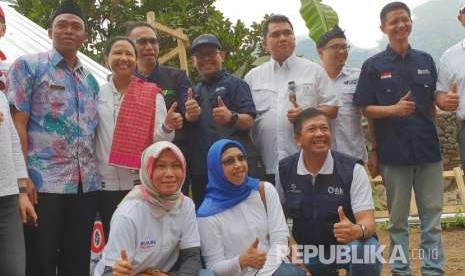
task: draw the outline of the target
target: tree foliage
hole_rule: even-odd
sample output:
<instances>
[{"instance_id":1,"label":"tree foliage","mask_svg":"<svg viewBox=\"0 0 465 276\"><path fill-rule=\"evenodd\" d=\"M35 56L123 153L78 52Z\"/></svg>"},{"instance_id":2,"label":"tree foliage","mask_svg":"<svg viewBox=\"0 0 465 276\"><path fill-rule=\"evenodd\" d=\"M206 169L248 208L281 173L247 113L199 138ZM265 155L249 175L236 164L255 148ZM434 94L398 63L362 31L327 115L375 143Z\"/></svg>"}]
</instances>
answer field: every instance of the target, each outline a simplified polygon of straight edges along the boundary
<instances>
[{"instance_id":1,"label":"tree foliage","mask_svg":"<svg viewBox=\"0 0 465 276\"><path fill-rule=\"evenodd\" d=\"M103 63L103 49L106 41L112 36L124 34L126 23L132 21L146 21L146 12L155 11L157 21L173 29L182 28L184 32L191 40L202 33L211 33L218 36L227 54L224 66L229 72L236 72L241 76L250 69L255 58L262 54L260 31L261 23L253 23L251 27L246 27L242 21L232 22L213 6L214 0L147 0L143 1L133 0L76 0L88 18L87 26L88 34L88 40L83 47L82 51L97 61ZM30 0L18 0L16 9L21 13L46 29L49 24L49 17L60 0L44 0L40 1ZM168 37L162 36L160 40L161 55L177 45L175 41ZM191 75L196 75L191 68ZM174 66L180 66L173 61Z\"/></svg>"},{"instance_id":2,"label":"tree foliage","mask_svg":"<svg viewBox=\"0 0 465 276\"><path fill-rule=\"evenodd\" d=\"M321 3L321 0L301 0L301 7L300 12L309 30L310 36L315 42L319 40L320 36L332 29L338 22L338 16L336 12L329 6Z\"/></svg>"}]
</instances>

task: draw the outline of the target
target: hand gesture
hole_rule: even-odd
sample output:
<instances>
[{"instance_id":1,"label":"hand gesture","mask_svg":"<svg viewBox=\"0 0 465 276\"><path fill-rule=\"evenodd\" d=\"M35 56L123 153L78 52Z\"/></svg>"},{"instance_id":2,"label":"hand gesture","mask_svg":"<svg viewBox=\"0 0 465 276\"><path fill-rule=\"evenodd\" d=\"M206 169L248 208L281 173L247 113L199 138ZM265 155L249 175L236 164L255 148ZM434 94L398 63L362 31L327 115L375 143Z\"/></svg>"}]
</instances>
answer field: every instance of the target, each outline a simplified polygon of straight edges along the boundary
<instances>
[{"instance_id":1,"label":"hand gesture","mask_svg":"<svg viewBox=\"0 0 465 276\"><path fill-rule=\"evenodd\" d=\"M449 92L446 94L445 95L442 106L444 111L456 111L458 107L459 103L459 96L457 93L457 83L455 82L453 82L450 86Z\"/></svg>"},{"instance_id":2,"label":"hand gesture","mask_svg":"<svg viewBox=\"0 0 465 276\"><path fill-rule=\"evenodd\" d=\"M193 92L191 88L189 88L187 93L188 95L187 100L185 103L185 107L186 111L185 115L186 119L190 122L196 121L199 117L201 113L201 109L196 100L195 100L193 96Z\"/></svg>"},{"instance_id":3,"label":"hand gesture","mask_svg":"<svg viewBox=\"0 0 465 276\"><path fill-rule=\"evenodd\" d=\"M416 108L415 102L411 99L411 91L408 91L407 94L402 97L397 104L394 105L395 109L395 114L396 116L405 117L410 115L414 113Z\"/></svg>"},{"instance_id":4,"label":"hand gesture","mask_svg":"<svg viewBox=\"0 0 465 276\"><path fill-rule=\"evenodd\" d=\"M127 251L123 249L120 254L120 259L114 264L112 268L112 272L113 276L130 276L132 272L132 266L129 260L128 261Z\"/></svg>"},{"instance_id":5,"label":"hand gesture","mask_svg":"<svg viewBox=\"0 0 465 276\"><path fill-rule=\"evenodd\" d=\"M167 113L164 124L167 129L172 130L178 129L182 128L183 124L183 119L180 113L176 112L177 104L177 102L174 102L171 106Z\"/></svg>"},{"instance_id":6,"label":"hand gesture","mask_svg":"<svg viewBox=\"0 0 465 276\"><path fill-rule=\"evenodd\" d=\"M243 254L240 255L239 260L241 268L242 269L245 267L251 267L257 269L261 269L263 266L266 260L266 252L258 249L259 240L257 237L256 239Z\"/></svg>"},{"instance_id":7,"label":"hand gesture","mask_svg":"<svg viewBox=\"0 0 465 276\"><path fill-rule=\"evenodd\" d=\"M352 223L346 216L343 210L342 206L339 206L337 211L338 211L339 218L340 222L334 224L334 236L340 244L341 243L346 244L354 240L356 240L359 234L361 229L358 225Z\"/></svg>"},{"instance_id":8,"label":"hand gesture","mask_svg":"<svg viewBox=\"0 0 465 276\"><path fill-rule=\"evenodd\" d=\"M232 113L226 106L223 101L220 95L217 99L218 103L218 106L212 110L212 115L215 122L220 125L225 125L229 123L231 121Z\"/></svg>"},{"instance_id":9,"label":"hand gesture","mask_svg":"<svg viewBox=\"0 0 465 276\"><path fill-rule=\"evenodd\" d=\"M288 108L287 117L289 121L289 122L293 123L294 121L297 117L303 110L301 106L297 103L295 99L293 100L291 100L292 106L289 110Z\"/></svg>"}]
</instances>

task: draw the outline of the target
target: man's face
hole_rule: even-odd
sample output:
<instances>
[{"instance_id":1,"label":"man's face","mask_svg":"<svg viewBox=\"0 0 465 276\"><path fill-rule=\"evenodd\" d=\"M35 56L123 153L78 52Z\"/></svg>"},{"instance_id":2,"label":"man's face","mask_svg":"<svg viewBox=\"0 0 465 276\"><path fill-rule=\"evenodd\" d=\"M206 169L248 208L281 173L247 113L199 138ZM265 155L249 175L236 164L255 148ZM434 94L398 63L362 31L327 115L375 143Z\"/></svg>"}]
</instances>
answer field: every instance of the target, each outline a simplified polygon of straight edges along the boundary
<instances>
[{"instance_id":1,"label":"man's face","mask_svg":"<svg viewBox=\"0 0 465 276\"><path fill-rule=\"evenodd\" d=\"M300 133L296 134L295 137L296 144L301 147L306 155L311 156L325 156L330 148L331 146L331 133L330 126L328 120L325 116L321 115L305 120L302 124Z\"/></svg>"},{"instance_id":2,"label":"man's face","mask_svg":"<svg viewBox=\"0 0 465 276\"><path fill-rule=\"evenodd\" d=\"M463 26L465 27L465 8L463 9L459 12L458 19L459 21L462 25Z\"/></svg>"},{"instance_id":3,"label":"man's face","mask_svg":"<svg viewBox=\"0 0 465 276\"><path fill-rule=\"evenodd\" d=\"M408 37L412 30L412 23L411 19L409 15L406 11L402 9L398 9L387 13L385 18L380 28L383 32L387 35L390 42L401 42L408 41Z\"/></svg>"},{"instance_id":4,"label":"man's face","mask_svg":"<svg viewBox=\"0 0 465 276\"><path fill-rule=\"evenodd\" d=\"M268 26L268 32L265 38L264 43L265 48L276 61L280 63L286 60L294 52L295 46L295 38L294 33L289 23L285 22L278 22L274 23L270 23Z\"/></svg>"},{"instance_id":5,"label":"man's face","mask_svg":"<svg viewBox=\"0 0 465 276\"><path fill-rule=\"evenodd\" d=\"M222 69L222 64L224 60L224 52L219 50L215 45L208 44L204 44L197 47L196 51L192 55L192 61L193 65L203 77L208 79L213 76Z\"/></svg>"},{"instance_id":6,"label":"man's face","mask_svg":"<svg viewBox=\"0 0 465 276\"><path fill-rule=\"evenodd\" d=\"M319 56L325 66L328 66L341 68L345 65L348 55L349 46L347 44L346 39L342 38L334 38L327 43L324 47L318 49Z\"/></svg>"},{"instance_id":7,"label":"man's face","mask_svg":"<svg viewBox=\"0 0 465 276\"><path fill-rule=\"evenodd\" d=\"M53 20L51 28L48 31L49 36L53 41L53 46L60 52L66 54L70 53L71 54L76 53L86 39L86 35L85 26L83 20L79 17L73 14L60 14Z\"/></svg>"},{"instance_id":8,"label":"man's face","mask_svg":"<svg viewBox=\"0 0 465 276\"><path fill-rule=\"evenodd\" d=\"M150 28L145 26L137 27L132 30L128 37L135 42L137 52L138 56L138 62L143 63L151 64L155 64L159 54L159 45L157 37L154 31Z\"/></svg>"}]
</instances>

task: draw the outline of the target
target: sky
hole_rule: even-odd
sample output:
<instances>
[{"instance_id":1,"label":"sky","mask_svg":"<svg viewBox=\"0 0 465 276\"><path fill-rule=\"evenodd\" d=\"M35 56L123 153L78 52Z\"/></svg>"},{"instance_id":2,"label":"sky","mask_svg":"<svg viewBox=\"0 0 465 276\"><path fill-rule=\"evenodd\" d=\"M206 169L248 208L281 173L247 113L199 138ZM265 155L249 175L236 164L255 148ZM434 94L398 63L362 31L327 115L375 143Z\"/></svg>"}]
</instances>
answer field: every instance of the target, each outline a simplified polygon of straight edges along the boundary
<instances>
[{"instance_id":1,"label":"sky","mask_svg":"<svg viewBox=\"0 0 465 276\"><path fill-rule=\"evenodd\" d=\"M322 2L332 7L338 14L340 27L346 31L346 35L351 42L357 46L363 48L368 48L375 47L383 35L379 28L379 13L382 7L393 0L323 0ZM303 20L300 15L299 11L301 3L300 0L217 0L215 6L228 18L234 23L239 18L248 25L255 21L261 21L264 15L273 13L278 14L283 14L289 17L294 27L296 36L304 36L308 35L308 31ZM429 0L403 0L411 9L428 1ZM459 6L459 0L434 0L443 2Z\"/></svg>"}]
</instances>

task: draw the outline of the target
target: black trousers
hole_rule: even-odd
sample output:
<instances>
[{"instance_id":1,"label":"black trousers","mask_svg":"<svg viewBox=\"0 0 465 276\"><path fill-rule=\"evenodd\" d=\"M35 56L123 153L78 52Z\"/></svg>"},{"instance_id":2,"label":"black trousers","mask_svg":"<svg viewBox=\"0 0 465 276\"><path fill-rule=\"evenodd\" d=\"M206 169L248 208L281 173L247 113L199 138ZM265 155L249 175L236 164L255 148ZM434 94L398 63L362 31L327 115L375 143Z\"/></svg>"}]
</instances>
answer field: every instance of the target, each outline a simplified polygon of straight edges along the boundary
<instances>
[{"instance_id":1,"label":"black trousers","mask_svg":"<svg viewBox=\"0 0 465 276\"><path fill-rule=\"evenodd\" d=\"M104 232L105 238L108 241L110 230L110 223L112 216L118 205L121 201L127 194L131 190L126 190L122 191L99 191L99 199L98 212L103 225Z\"/></svg>"},{"instance_id":2,"label":"black trousers","mask_svg":"<svg viewBox=\"0 0 465 276\"><path fill-rule=\"evenodd\" d=\"M208 182L208 176L206 175L191 175L191 182L192 198L195 204L196 208L197 209L198 209L204 198L205 194L205 189Z\"/></svg>"},{"instance_id":3,"label":"black trousers","mask_svg":"<svg viewBox=\"0 0 465 276\"><path fill-rule=\"evenodd\" d=\"M39 203L36 207L38 214L38 226L25 229L26 236L27 264L27 276L86 276L90 274L90 243L92 230L98 203L98 192L91 192L89 193L67 194L59 194L39 193L38 198Z\"/></svg>"}]
</instances>

